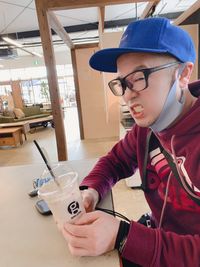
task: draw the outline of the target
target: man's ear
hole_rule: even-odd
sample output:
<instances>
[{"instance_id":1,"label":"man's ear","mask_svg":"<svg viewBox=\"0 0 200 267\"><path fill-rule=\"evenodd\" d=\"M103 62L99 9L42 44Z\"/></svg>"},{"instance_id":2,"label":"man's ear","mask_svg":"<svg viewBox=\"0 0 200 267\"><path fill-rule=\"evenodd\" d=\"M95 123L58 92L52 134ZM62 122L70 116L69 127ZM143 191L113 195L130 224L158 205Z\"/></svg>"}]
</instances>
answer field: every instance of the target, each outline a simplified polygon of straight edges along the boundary
<instances>
[{"instance_id":1,"label":"man's ear","mask_svg":"<svg viewBox=\"0 0 200 267\"><path fill-rule=\"evenodd\" d=\"M180 88L184 88L183 89L188 87L188 86L190 79L193 69L194 65L192 62L188 62L184 64L186 65L185 66L182 72L179 77L179 84Z\"/></svg>"}]
</instances>

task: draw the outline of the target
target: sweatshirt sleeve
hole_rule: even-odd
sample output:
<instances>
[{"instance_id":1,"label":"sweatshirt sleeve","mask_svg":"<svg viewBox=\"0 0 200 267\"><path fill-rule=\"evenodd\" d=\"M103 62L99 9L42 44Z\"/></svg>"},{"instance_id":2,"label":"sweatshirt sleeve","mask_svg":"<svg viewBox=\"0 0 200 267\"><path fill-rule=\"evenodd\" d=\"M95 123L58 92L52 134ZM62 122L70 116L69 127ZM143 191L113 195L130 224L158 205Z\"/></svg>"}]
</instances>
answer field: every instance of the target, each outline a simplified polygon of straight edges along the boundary
<instances>
[{"instance_id":1,"label":"sweatshirt sleeve","mask_svg":"<svg viewBox=\"0 0 200 267\"><path fill-rule=\"evenodd\" d=\"M102 199L108 190L109 191L114 184L121 179L126 178L132 175L135 171L137 167L136 150L136 146L135 127L133 127L131 131L129 131L123 139L119 141L107 155L99 159L99 160L93 169L89 174L89 175L85 177L80 186L86 186L96 189Z\"/></svg>"},{"instance_id":2,"label":"sweatshirt sleeve","mask_svg":"<svg viewBox=\"0 0 200 267\"><path fill-rule=\"evenodd\" d=\"M173 232L166 232L161 229L156 229L148 228L136 222L132 222L131 225L126 244L122 253L122 257L126 258L128 260L138 264L144 267L169 267L173 266L190 267L188 266L196 267L200 266L200 235L179 235Z\"/></svg>"}]
</instances>

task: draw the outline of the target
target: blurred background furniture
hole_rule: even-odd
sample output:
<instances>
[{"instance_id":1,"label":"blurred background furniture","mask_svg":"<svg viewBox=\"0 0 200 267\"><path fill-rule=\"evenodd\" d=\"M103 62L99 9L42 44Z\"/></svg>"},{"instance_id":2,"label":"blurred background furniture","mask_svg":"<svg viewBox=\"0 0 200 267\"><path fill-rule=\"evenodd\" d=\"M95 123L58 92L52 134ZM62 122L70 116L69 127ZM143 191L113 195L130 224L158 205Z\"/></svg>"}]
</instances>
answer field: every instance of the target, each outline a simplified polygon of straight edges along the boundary
<instances>
[{"instance_id":1,"label":"blurred background furniture","mask_svg":"<svg viewBox=\"0 0 200 267\"><path fill-rule=\"evenodd\" d=\"M133 118L130 113L128 106L121 100L120 103L120 121L124 128L128 130L129 129L132 127L135 122Z\"/></svg>"},{"instance_id":2,"label":"blurred background furniture","mask_svg":"<svg viewBox=\"0 0 200 267\"><path fill-rule=\"evenodd\" d=\"M46 128L50 122L52 128L54 128L53 116L52 115L48 115L50 116L46 116L41 118L36 118L32 120L29 122L30 126L30 128L35 128L41 126L45 127Z\"/></svg>"},{"instance_id":3,"label":"blurred background furniture","mask_svg":"<svg viewBox=\"0 0 200 267\"><path fill-rule=\"evenodd\" d=\"M5 123L0 123L0 128L6 128L17 127L21 127L22 133L24 134L25 140L27 140L27 136L26 135L30 130L30 126L28 121L19 121L21 122Z\"/></svg>"},{"instance_id":4,"label":"blurred background furniture","mask_svg":"<svg viewBox=\"0 0 200 267\"><path fill-rule=\"evenodd\" d=\"M47 117L51 114L51 111L42 110L40 107L41 106L30 106L28 107L24 107L22 108L23 109L15 108L12 110L5 110L3 113L3 115L0 115L0 123L7 123L16 122L34 120L32 119Z\"/></svg>"},{"instance_id":5,"label":"blurred background furniture","mask_svg":"<svg viewBox=\"0 0 200 267\"><path fill-rule=\"evenodd\" d=\"M21 127L12 127L10 128L1 128L0 131L0 146L16 146L20 143L22 146L23 142L22 135L22 131Z\"/></svg>"}]
</instances>

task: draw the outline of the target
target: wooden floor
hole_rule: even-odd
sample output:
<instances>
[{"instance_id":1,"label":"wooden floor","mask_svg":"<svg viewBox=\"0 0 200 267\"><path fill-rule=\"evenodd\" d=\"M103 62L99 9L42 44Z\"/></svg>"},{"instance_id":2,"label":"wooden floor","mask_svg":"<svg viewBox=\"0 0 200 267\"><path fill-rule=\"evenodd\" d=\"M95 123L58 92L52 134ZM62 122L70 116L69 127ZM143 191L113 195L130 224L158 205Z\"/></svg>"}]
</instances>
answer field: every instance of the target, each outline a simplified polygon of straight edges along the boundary
<instances>
[{"instance_id":1,"label":"wooden floor","mask_svg":"<svg viewBox=\"0 0 200 267\"><path fill-rule=\"evenodd\" d=\"M46 128L40 127L31 133L27 133L27 141L21 146L10 148L0 148L0 166L22 165L36 163L41 163L42 159L32 140L37 140L40 146L45 150L50 162L57 162L57 154L55 137L54 130L50 125ZM65 115L65 124L67 140L68 160L76 160L90 158L98 158L106 154L118 140L114 139L110 139L82 141L79 139L78 120L77 114L75 109L69 108ZM115 185L113 191L114 203L116 211L123 213L126 216L133 219L137 219L141 214L148 211L149 209L144 199L142 191L137 190L133 190L127 187L124 180ZM66 131L70 128L70 132ZM73 115L73 120L67 118L72 118Z\"/></svg>"}]
</instances>

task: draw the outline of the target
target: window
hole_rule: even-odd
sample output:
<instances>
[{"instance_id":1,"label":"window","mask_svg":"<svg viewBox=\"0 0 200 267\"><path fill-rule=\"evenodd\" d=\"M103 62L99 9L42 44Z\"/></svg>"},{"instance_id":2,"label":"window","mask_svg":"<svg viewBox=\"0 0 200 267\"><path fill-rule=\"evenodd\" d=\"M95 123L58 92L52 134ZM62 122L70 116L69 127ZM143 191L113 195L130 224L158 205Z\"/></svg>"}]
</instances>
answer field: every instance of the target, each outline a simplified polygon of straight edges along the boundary
<instances>
[{"instance_id":1,"label":"window","mask_svg":"<svg viewBox=\"0 0 200 267\"><path fill-rule=\"evenodd\" d=\"M40 104L50 104L50 97L48 85L46 67L42 66L43 67L38 67L24 68L8 70L0 70L0 75L1 79L0 81L20 80L21 85L21 89L22 99L25 105ZM75 90L74 82L72 65L68 64L66 65L57 65L56 67L58 79L58 83L60 92L60 100L62 107L67 107L76 105ZM5 91L3 88L1 90Z\"/></svg>"}]
</instances>

